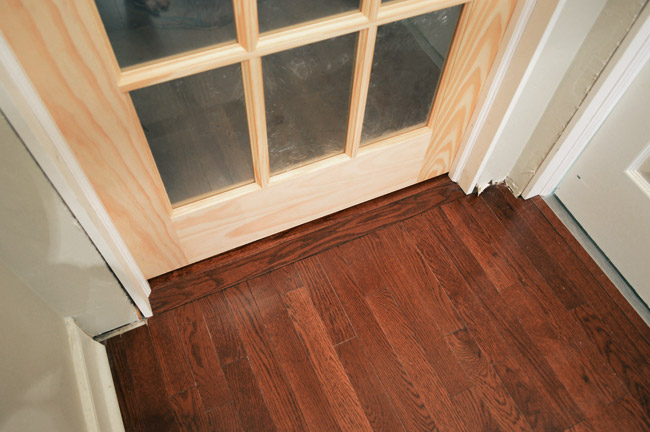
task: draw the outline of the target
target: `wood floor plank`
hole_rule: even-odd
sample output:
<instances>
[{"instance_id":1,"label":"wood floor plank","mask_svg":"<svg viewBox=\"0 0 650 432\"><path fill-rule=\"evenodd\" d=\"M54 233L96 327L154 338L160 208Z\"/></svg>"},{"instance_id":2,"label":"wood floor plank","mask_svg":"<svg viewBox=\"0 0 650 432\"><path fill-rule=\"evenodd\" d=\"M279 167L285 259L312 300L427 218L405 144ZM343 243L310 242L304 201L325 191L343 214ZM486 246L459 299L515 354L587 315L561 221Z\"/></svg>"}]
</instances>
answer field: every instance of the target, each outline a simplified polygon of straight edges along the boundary
<instances>
[{"instance_id":1,"label":"wood floor plank","mask_svg":"<svg viewBox=\"0 0 650 432\"><path fill-rule=\"evenodd\" d=\"M333 409L333 414L342 430L368 431L372 430L348 377L335 351L326 329L311 301L307 292L304 287L287 293L282 297L288 313L299 336L305 346L323 389Z\"/></svg>"},{"instance_id":2,"label":"wood floor plank","mask_svg":"<svg viewBox=\"0 0 650 432\"><path fill-rule=\"evenodd\" d=\"M588 334L591 340L595 342L602 355L610 366L624 382L627 388L638 401L646 412L650 412L650 383L648 379L650 375L650 364L647 359L640 362L636 357L623 343L622 338L612 333L610 328L592 306L585 304L571 311Z\"/></svg>"},{"instance_id":3,"label":"wood floor plank","mask_svg":"<svg viewBox=\"0 0 650 432\"><path fill-rule=\"evenodd\" d=\"M245 431L258 431L263 432L281 430L285 428L276 428L263 396L258 386L258 383L247 358L243 358L223 366L223 371L233 395L235 404L242 426Z\"/></svg>"},{"instance_id":4,"label":"wood floor plank","mask_svg":"<svg viewBox=\"0 0 650 432\"><path fill-rule=\"evenodd\" d=\"M516 199L511 195L499 188L492 193L494 201L499 203L498 208L512 220L530 227L535 226L534 234L545 240L547 248L554 258L556 267L560 269L566 280L580 287L581 290L612 332L618 335L620 342L630 354L635 356L639 362L643 362L650 357L650 347L637 327L632 326L626 315L617 307L613 307L611 298L603 292L602 288L585 265L557 233L557 232L536 207L534 203Z\"/></svg>"},{"instance_id":5,"label":"wood floor plank","mask_svg":"<svg viewBox=\"0 0 650 432\"><path fill-rule=\"evenodd\" d=\"M542 198L538 196L531 200L544 216L573 251L582 261L596 280L611 299L614 300L623 313L631 323L634 328L638 329L647 343L650 343L650 328L617 288L569 230Z\"/></svg>"},{"instance_id":6,"label":"wood floor plank","mask_svg":"<svg viewBox=\"0 0 650 432\"><path fill-rule=\"evenodd\" d=\"M157 288L170 289L154 307L156 314L146 325L105 342L126 429L142 431L187 430L300 430L323 431L371 429L379 431L488 430L582 431L587 430L647 430L650 407L650 334L604 276L540 200L518 200L499 189L461 199L458 187L442 180L361 205L156 279Z\"/></svg>"},{"instance_id":7,"label":"wood floor plank","mask_svg":"<svg viewBox=\"0 0 650 432\"><path fill-rule=\"evenodd\" d=\"M359 339L355 337L336 346L337 355L347 374L373 430L377 431L394 432L405 431L386 392L367 356Z\"/></svg>"},{"instance_id":8,"label":"wood floor plank","mask_svg":"<svg viewBox=\"0 0 650 432\"><path fill-rule=\"evenodd\" d=\"M464 391L453 396L453 401L469 430L473 432L490 432L502 430L500 426L494 419L490 410L475 388L472 387Z\"/></svg>"},{"instance_id":9,"label":"wood floor plank","mask_svg":"<svg viewBox=\"0 0 650 432\"><path fill-rule=\"evenodd\" d=\"M561 431L581 420L585 417L567 412L566 407L562 406L562 402L555 398L553 392L548 390L535 366L528 361L524 356L514 356L494 365L500 378L508 392L526 418L528 422L535 431Z\"/></svg>"},{"instance_id":10,"label":"wood floor plank","mask_svg":"<svg viewBox=\"0 0 650 432\"><path fill-rule=\"evenodd\" d=\"M595 373L581 355L573 350L570 345L565 344L555 332L553 328L535 306L522 287L512 287L503 291L503 296L507 301L511 308L518 316L523 328L542 353L557 376L578 406L586 416L593 416L612 401L624 395L626 391L622 385L617 388L617 395L612 395L609 388L601 387Z\"/></svg>"},{"instance_id":11,"label":"wood floor plank","mask_svg":"<svg viewBox=\"0 0 650 432\"><path fill-rule=\"evenodd\" d=\"M135 431L139 432L145 430L139 410L137 398L135 396L135 392L124 346L121 335L106 340L106 348L110 366L115 386L114 386L124 425L126 431Z\"/></svg>"},{"instance_id":12,"label":"wood floor plank","mask_svg":"<svg viewBox=\"0 0 650 432\"><path fill-rule=\"evenodd\" d=\"M440 378L449 394L455 394L469 387L470 383L457 359L442 339L449 329L454 330L465 327L457 317L455 309L424 261L409 238L401 231L392 227L388 227L356 241L365 251L365 265L377 264L370 270L380 275L387 285L393 287L392 293L400 308L410 319L412 329L425 351L426 356ZM442 330L440 323L446 329Z\"/></svg>"},{"instance_id":13,"label":"wood floor plank","mask_svg":"<svg viewBox=\"0 0 650 432\"><path fill-rule=\"evenodd\" d=\"M486 410L490 413L489 417L497 424L499 430L526 431L532 431L531 427L522 414L510 395L506 390L500 378L467 330L461 330L445 337L446 341L467 372L474 386L472 394L482 402L480 412L475 405L473 411L477 414ZM479 423L489 424L489 422L482 420ZM480 415L481 420L485 418L485 415Z\"/></svg>"},{"instance_id":14,"label":"wood floor plank","mask_svg":"<svg viewBox=\"0 0 650 432\"><path fill-rule=\"evenodd\" d=\"M259 383L260 388L275 424L280 429L302 430L306 428L304 419L294 394L286 379L285 373L271 346L254 298L247 284L240 284L225 291L225 296L232 311L246 352L250 361L251 367Z\"/></svg>"},{"instance_id":15,"label":"wood floor plank","mask_svg":"<svg viewBox=\"0 0 650 432\"><path fill-rule=\"evenodd\" d=\"M435 320L433 328L438 327L442 336L452 333L465 327L450 299L427 264L423 256L418 252L416 244L398 225L393 225L367 237L372 240L381 238L384 242L385 259L392 258L385 266L386 269L396 267L389 273L393 275L393 280L400 279L407 281L413 293L431 313Z\"/></svg>"},{"instance_id":16,"label":"wood floor plank","mask_svg":"<svg viewBox=\"0 0 650 432\"><path fill-rule=\"evenodd\" d=\"M650 430L650 421L648 411L644 411L636 399L631 396L627 396L616 401L600 412L596 415L570 428L567 432L609 432L613 431L642 432Z\"/></svg>"},{"instance_id":17,"label":"wood floor plank","mask_svg":"<svg viewBox=\"0 0 650 432\"><path fill-rule=\"evenodd\" d=\"M390 291L386 288L374 292L366 296L366 300L372 312L408 374L413 378L415 386L423 396L425 404L432 415L437 429L441 431L456 431L467 430L465 425L460 418L434 369L427 360L423 349L418 342L407 321L402 314Z\"/></svg>"},{"instance_id":18,"label":"wood floor plank","mask_svg":"<svg viewBox=\"0 0 650 432\"><path fill-rule=\"evenodd\" d=\"M196 388L192 388L181 393L175 395L170 398L170 402L176 419L176 423L180 429L184 431L201 432L208 432L209 430L207 418L201 402L201 398Z\"/></svg>"},{"instance_id":19,"label":"wood floor plank","mask_svg":"<svg viewBox=\"0 0 650 432\"><path fill-rule=\"evenodd\" d=\"M446 218L442 210L436 209L426 215L430 220L430 228L443 244L454 244L453 248L448 248L448 253L453 262L465 278L470 288L488 311L511 348L513 347L534 366L546 391L556 399L560 401L567 417L576 421L584 417L584 415L546 360L544 356L534 344L530 337L521 326L514 312L509 308L469 249L462 242L454 231L453 226Z\"/></svg>"},{"instance_id":20,"label":"wood floor plank","mask_svg":"<svg viewBox=\"0 0 650 432\"><path fill-rule=\"evenodd\" d=\"M409 431L429 431L434 429L434 423L419 393L415 388L413 382L400 363L380 327L373 317L358 286L358 283L350 273L346 263L339 257L337 249L332 249L319 254L318 259L325 270L347 313L363 345L368 357L392 402L405 429Z\"/></svg>"},{"instance_id":21,"label":"wood floor plank","mask_svg":"<svg viewBox=\"0 0 650 432\"><path fill-rule=\"evenodd\" d=\"M235 407L234 402L229 402L208 412L207 411L208 424L211 431L230 432L244 432L240 419Z\"/></svg>"},{"instance_id":22,"label":"wood floor plank","mask_svg":"<svg viewBox=\"0 0 650 432\"><path fill-rule=\"evenodd\" d=\"M441 207L441 209L454 228L458 235L473 253L475 257L481 264L483 269L488 277L499 291L510 287L519 283L518 279L514 276L508 265L508 261L501 259L495 259L499 254L492 243L489 235L471 214L471 212L467 212L465 207L458 201ZM464 203L468 200L462 200Z\"/></svg>"},{"instance_id":23,"label":"wood floor plank","mask_svg":"<svg viewBox=\"0 0 650 432\"><path fill-rule=\"evenodd\" d=\"M539 239L536 232L530 229L524 218L518 216L508 201L506 196L502 193L501 188L488 188L480 196L499 218L523 251L536 266L551 288L561 300L567 309L573 309L585 301L580 289L573 280L568 278L565 270L561 267L560 262L564 254L556 255L551 248L558 239Z\"/></svg>"},{"instance_id":24,"label":"wood floor plank","mask_svg":"<svg viewBox=\"0 0 650 432\"><path fill-rule=\"evenodd\" d=\"M517 281L509 287L501 289L502 296L510 310L514 312L523 329L544 356L557 377L567 390L577 405L588 417L607 404L624 395L625 391L621 382L613 375L611 370L594 367L570 341L556 333L555 327L570 326L573 319L565 310L565 321L552 324L556 319L545 314L544 309L528 291L523 288L523 283L538 283L535 277L539 275L534 268L528 268L528 273L522 276L523 282L518 282L519 276L516 272L517 264L510 262L510 254L514 254L520 266L525 266L527 259L524 255L513 250L509 250L508 256L502 256L498 239L493 239L492 235L498 231L498 227L489 225L490 233L483 229L473 214L475 209L470 209L470 199L463 202L453 203L441 208L448 220L453 223L460 238L472 250L490 250L490 254L473 254L483 269L488 268L488 262L498 257L498 261L504 263L503 273L510 273L510 281ZM485 234L472 237L471 232L458 226L475 227ZM559 303L555 314L561 314L563 309ZM490 220L488 215L482 215L486 223ZM476 200L476 207L481 207L481 201ZM490 275L486 272L488 279L492 280ZM569 334L569 339L576 337ZM607 376L600 376L603 371Z\"/></svg>"},{"instance_id":25,"label":"wood floor plank","mask_svg":"<svg viewBox=\"0 0 650 432\"><path fill-rule=\"evenodd\" d=\"M221 368L220 361L211 340L203 315L197 302L192 302L174 310L183 343L185 354L189 361L190 369L197 385L202 406L207 411L233 400Z\"/></svg>"},{"instance_id":26,"label":"wood floor plank","mask_svg":"<svg viewBox=\"0 0 650 432\"><path fill-rule=\"evenodd\" d=\"M151 335L154 345L161 367L168 396L172 396L195 386L196 383L190 371L187 357L186 357L182 340L175 319L174 312L169 312L157 315L149 319Z\"/></svg>"},{"instance_id":27,"label":"wood floor plank","mask_svg":"<svg viewBox=\"0 0 650 432\"><path fill-rule=\"evenodd\" d=\"M305 348L298 336L280 297L282 282L287 274L278 274L275 271L248 281L250 287L263 320L265 329L279 361L281 363L304 416L306 424L310 431L336 431L340 429L334 418L334 414Z\"/></svg>"},{"instance_id":28,"label":"wood floor plank","mask_svg":"<svg viewBox=\"0 0 650 432\"><path fill-rule=\"evenodd\" d=\"M470 290L464 278L448 256L445 245L433 234L430 226L431 222L422 215L396 225L407 232L444 289L462 320L483 351L489 356L492 362L501 361L510 356L516 354L516 350L506 342L496 322L474 293Z\"/></svg>"},{"instance_id":29,"label":"wood floor plank","mask_svg":"<svg viewBox=\"0 0 650 432\"><path fill-rule=\"evenodd\" d=\"M523 202L512 197L505 195L501 192L505 199L528 224L533 224L536 228L535 232L541 237L554 240L548 248L558 257L557 261L567 274L582 291L589 301L604 317L614 331L620 332L622 336L629 343L629 348L638 353L640 358L650 358L650 345L644 335L649 332L647 325L633 325L630 319L630 314L623 313L622 309L618 307L611 307L613 302L611 296L605 291L592 272L558 233L556 229L551 225L533 202ZM596 270L596 274L603 273ZM637 315L633 311L632 316Z\"/></svg>"},{"instance_id":30,"label":"wood floor plank","mask_svg":"<svg viewBox=\"0 0 650 432\"><path fill-rule=\"evenodd\" d=\"M531 310L538 314L543 314L546 319L544 322L552 327L553 331L561 340L564 345L573 352L576 365L588 372L587 377L597 387L604 398L610 402L622 396L626 390L620 379L614 371L608 364L596 345L589 337L571 313L564 306L552 290L548 289L544 280L532 262L525 257L517 244L487 205L480 199L464 199L462 204L466 212L471 212L488 233L492 244L498 252L498 259L503 260L509 264L509 268L525 286L524 294Z\"/></svg>"},{"instance_id":31,"label":"wood floor plank","mask_svg":"<svg viewBox=\"0 0 650 432\"><path fill-rule=\"evenodd\" d=\"M341 343L356 336L356 334L338 298L318 261L310 257L295 264L302 274L304 286L308 291L311 298L323 322L334 345Z\"/></svg>"},{"instance_id":32,"label":"wood floor plank","mask_svg":"<svg viewBox=\"0 0 650 432\"><path fill-rule=\"evenodd\" d=\"M458 186L450 182L448 178L442 176L430 180L299 226L253 243L154 278L149 281L152 288L150 300L155 314L175 308L183 304L237 284L256 276L305 258L359 237L380 228L421 213L442 203L461 198L465 195Z\"/></svg>"},{"instance_id":33,"label":"wood floor plank","mask_svg":"<svg viewBox=\"0 0 650 432\"><path fill-rule=\"evenodd\" d=\"M238 360L245 356L245 352L233 316L227 303L223 292L217 292L198 301L204 316L212 341L222 365L228 364Z\"/></svg>"},{"instance_id":34,"label":"wood floor plank","mask_svg":"<svg viewBox=\"0 0 650 432\"><path fill-rule=\"evenodd\" d=\"M141 421L147 431L154 432L172 430L176 429L174 416L166 392L162 371L156 355L148 325L144 325L132 330L122 335L122 339L129 369L132 379L135 397L138 402L139 412Z\"/></svg>"}]
</instances>

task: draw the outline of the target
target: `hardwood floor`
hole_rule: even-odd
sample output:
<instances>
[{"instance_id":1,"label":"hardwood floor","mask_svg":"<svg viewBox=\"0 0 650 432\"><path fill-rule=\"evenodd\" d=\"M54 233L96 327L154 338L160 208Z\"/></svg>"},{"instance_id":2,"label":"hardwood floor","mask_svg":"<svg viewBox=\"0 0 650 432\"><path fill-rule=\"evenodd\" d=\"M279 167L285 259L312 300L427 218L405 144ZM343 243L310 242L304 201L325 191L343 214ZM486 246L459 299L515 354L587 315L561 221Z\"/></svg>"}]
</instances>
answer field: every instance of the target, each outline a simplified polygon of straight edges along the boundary
<instances>
[{"instance_id":1,"label":"hardwood floor","mask_svg":"<svg viewBox=\"0 0 650 432\"><path fill-rule=\"evenodd\" d=\"M504 189L492 187L479 196L464 197L448 180L438 179L334 215L153 280L156 315L145 325L106 342L126 430L264 431L268 430L351 431L445 431L517 430L522 431L650 431L650 330L541 199L517 200Z\"/></svg>"}]
</instances>

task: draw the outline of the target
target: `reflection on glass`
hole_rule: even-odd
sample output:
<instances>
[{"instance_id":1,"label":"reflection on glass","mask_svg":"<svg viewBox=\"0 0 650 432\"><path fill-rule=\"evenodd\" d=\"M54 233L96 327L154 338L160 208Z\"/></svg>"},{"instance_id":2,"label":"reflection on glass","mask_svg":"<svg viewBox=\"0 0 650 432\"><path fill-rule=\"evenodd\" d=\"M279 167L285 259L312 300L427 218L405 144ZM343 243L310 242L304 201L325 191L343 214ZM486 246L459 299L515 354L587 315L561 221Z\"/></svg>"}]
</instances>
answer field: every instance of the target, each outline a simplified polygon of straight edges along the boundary
<instances>
[{"instance_id":1,"label":"reflection on glass","mask_svg":"<svg viewBox=\"0 0 650 432\"><path fill-rule=\"evenodd\" d=\"M341 13L359 9L359 0L258 0L258 12L260 32L264 32L305 22Z\"/></svg>"},{"instance_id":2,"label":"reflection on glass","mask_svg":"<svg viewBox=\"0 0 650 432\"><path fill-rule=\"evenodd\" d=\"M460 14L462 6L458 6L380 26L378 30L372 68L370 84L362 132L362 145L407 128L425 123L428 116Z\"/></svg>"},{"instance_id":3,"label":"reflection on glass","mask_svg":"<svg viewBox=\"0 0 650 432\"><path fill-rule=\"evenodd\" d=\"M120 67L125 67L211 45L236 40L236 34L232 4L232 0L95 0L99 12Z\"/></svg>"},{"instance_id":4,"label":"reflection on glass","mask_svg":"<svg viewBox=\"0 0 650 432\"><path fill-rule=\"evenodd\" d=\"M132 99L159 171L171 202L176 205L216 191L220 191L254 181L241 73L241 66L237 64L137 90L131 92Z\"/></svg>"},{"instance_id":5,"label":"reflection on glass","mask_svg":"<svg viewBox=\"0 0 650 432\"><path fill-rule=\"evenodd\" d=\"M350 95L353 74L356 39L356 34L351 34L296 48L264 57L262 61L264 80L264 86L270 167L273 174L287 170L293 167L343 151L346 137Z\"/></svg>"}]
</instances>

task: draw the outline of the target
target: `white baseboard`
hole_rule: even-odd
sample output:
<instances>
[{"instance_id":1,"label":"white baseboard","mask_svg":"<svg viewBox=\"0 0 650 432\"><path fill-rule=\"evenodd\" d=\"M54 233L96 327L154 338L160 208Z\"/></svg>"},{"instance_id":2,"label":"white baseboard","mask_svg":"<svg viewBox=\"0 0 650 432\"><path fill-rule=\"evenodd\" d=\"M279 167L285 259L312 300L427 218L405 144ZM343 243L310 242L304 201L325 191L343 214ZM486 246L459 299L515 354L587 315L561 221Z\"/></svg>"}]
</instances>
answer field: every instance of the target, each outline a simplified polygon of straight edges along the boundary
<instances>
[{"instance_id":1,"label":"white baseboard","mask_svg":"<svg viewBox=\"0 0 650 432\"><path fill-rule=\"evenodd\" d=\"M124 432L124 428L106 351L103 345L95 341L78 327L72 318L65 318L71 352L75 370L81 403L88 432Z\"/></svg>"}]
</instances>

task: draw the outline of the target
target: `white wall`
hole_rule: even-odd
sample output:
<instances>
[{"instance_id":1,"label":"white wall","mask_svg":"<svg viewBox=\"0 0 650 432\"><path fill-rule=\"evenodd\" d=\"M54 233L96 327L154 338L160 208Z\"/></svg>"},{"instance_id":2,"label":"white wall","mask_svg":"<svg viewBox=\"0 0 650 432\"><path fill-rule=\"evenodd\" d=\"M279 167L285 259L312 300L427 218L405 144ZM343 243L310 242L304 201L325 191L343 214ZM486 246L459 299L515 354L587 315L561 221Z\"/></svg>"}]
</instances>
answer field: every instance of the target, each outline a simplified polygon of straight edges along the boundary
<instances>
[{"instance_id":1,"label":"white wall","mask_svg":"<svg viewBox=\"0 0 650 432\"><path fill-rule=\"evenodd\" d=\"M0 432L29 432L33 431L72 432L86 430L64 319L55 312L0 260L0 348L3 352L0 356Z\"/></svg>"},{"instance_id":2,"label":"white wall","mask_svg":"<svg viewBox=\"0 0 650 432\"><path fill-rule=\"evenodd\" d=\"M4 117L0 115L0 259L44 300L54 310L61 316L74 318L81 328L91 335L96 335L138 320L136 309L88 237L33 159Z\"/></svg>"}]
</instances>

